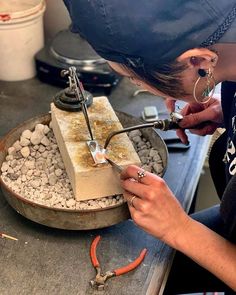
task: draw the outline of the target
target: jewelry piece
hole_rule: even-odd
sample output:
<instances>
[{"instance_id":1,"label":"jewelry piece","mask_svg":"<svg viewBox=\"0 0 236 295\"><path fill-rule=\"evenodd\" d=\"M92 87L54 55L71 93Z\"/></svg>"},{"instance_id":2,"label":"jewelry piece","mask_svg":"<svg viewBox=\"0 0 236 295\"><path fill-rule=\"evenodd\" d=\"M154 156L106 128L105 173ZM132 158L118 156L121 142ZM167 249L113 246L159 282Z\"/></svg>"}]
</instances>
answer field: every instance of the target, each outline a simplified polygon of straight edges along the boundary
<instances>
[{"instance_id":1,"label":"jewelry piece","mask_svg":"<svg viewBox=\"0 0 236 295\"><path fill-rule=\"evenodd\" d=\"M214 94L216 85L215 82L212 71L209 68L207 72L202 69L201 68L198 72L199 76L196 82L195 83L193 91L193 96L196 102L198 103L205 104L209 102L213 96ZM207 84L206 88L201 95L202 98L206 100L199 100L196 95L196 90L199 82L201 78L205 77L206 76L207 80ZM212 94L209 96L210 92ZM206 72L206 75L205 74Z\"/></svg>"},{"instance_id":2,"label":"jewelry piece","mask_svg":"<svg viewBox=\"0 0 236 295\"><path fill-rule=\"evenodd\" d=\"M133 202L136 197L135 194L130 200L129 202L130 206L134 207Z\"/></svg>"},{"instance_id":3,"label":"jewelry piece","mask_svg":"<svg viewBox=\"0 0 236 295\"><path fill-rule=\"evenodd\" d=\"M207 72L203 69L199 69L198 71L198 75L201 77L205 77L207 74Z\"/></svg>"},{"instance_id":4,"label":"jewelry piece","mask_svg":"<svg viewBox=\"0 0 236 295\"><path fill-rule=\"evenodd\" d=\"M140 170L137 172L139 180L145 177L146 176L146 172L144 170Z\"/></svg>"}]
</instances>

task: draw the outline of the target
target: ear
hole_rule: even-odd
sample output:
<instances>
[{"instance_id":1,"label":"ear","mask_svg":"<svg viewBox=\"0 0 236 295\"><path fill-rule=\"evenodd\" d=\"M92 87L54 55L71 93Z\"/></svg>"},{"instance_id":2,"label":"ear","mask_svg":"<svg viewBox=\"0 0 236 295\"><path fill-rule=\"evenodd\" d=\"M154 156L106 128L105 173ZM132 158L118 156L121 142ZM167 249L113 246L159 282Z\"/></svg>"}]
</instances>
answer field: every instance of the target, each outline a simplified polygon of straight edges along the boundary
<instances>
[{"instance_id":1,"label":"ear","mask_svg":"<svg viewBox=\"0 0 236 295\"><path fill-rule=\"evenodd\" d=\"M214 70L212 69L216 66L218 59L218 55L210 50L206 48L197 48L189 50L186 51L181 55L177 58L177 61L186 63L190 68L202 69L207 70L209 69Z\"/></svg>"}]
</instances>

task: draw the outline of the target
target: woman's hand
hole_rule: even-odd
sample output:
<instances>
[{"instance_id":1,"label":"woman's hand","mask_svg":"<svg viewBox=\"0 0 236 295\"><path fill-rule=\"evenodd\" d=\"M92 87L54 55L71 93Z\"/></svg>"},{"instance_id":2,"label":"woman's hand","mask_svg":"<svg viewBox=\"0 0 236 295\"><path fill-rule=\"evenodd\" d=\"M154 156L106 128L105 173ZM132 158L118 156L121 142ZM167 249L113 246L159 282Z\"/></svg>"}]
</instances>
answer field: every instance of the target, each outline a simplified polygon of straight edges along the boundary
<instances>
[{"instance_id":1,"label":"woman's hand","mask_svg":"<svg viewBox=\"0 0 236 295\"><path fill-rule=\"evenodd\" d=\"M148 172L144 172L138 166L130 166L121 172L121 183L125 191L124 195L128 202L129 209L133 220L139 226L152 235L162 240L170 246L180 251L205 268L236 291L236 245L228 241L202 224L190 218L181 207L179 203L162 178ZM145 173L143 177L138 176L138 171Z\"/></svg>"},{"instance_id":2,"label":"woman's hand","mask_svg":"<svg viewBox=\"0 0 236 295\"><path fill-rule=\"evenodd\" d=\"M145 176L141 178L138 177L138 172L143 170L136 166L132 165L121 172L121 184L125 191L124 195L127 200L132 218L136 224L152 235L164 241L174 247L176 237L185 231L187 225L190 218L188 216L184 211L179 203L163 179L149 172L145 172ZM129 203L133 197L132 205ZM134 199L133 196L137 196Z\"/></svg>"},{"instance_id":3,"label":"woman's hand","mask_svg":"<svg viewBox=\"0 0 236 295\"><path fill-rule=\"evenodd\" d=\"M213 134L216 129L223 123L223 116L220 99L216 98L212 98L207 104L191 103L188 104L182 109L181 113L184 117L180 124L179 124L182 129L177 130L176 133L183 143L188 143L188 138L186 134L184 129L189 129L191 133L203 136ZM166 103L169 110L174 107L174 101L170 102L169 99Z\"/></svg>"}]
</instances>

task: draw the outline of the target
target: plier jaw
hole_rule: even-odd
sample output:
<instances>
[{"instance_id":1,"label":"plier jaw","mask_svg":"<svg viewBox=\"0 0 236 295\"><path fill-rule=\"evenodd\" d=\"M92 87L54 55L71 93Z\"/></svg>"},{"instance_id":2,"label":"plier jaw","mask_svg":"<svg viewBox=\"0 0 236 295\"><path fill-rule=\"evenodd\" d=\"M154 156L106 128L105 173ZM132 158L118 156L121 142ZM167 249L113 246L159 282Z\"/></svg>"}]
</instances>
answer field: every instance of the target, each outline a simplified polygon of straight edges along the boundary
<instances>
[{"instance_id":1,"label":"plier jaw","mask_svg":"<svg viewBox=\"0 0 236 295\"><path fill-rule=\"evenodd\" d=\"M90 281L90 285L98 290L104 290L105 286L105 282L110 278L112 277L121 275L133 270L140 265L144 258L147 252L147 249L145 248L141 251L140 255L132 262L127 265L112 271L108 271L104 274L101 273L101 269L100 264L97 258L96 252L97 246L101 238L101 236L97 236L93 241L90 248L90 255L92 263L96 271L96 275L95 279Z\"/></svg>"},{"instance_id":2,"label":"plier jaw","mask_svg":"<svg viewBox=\"0 0 236 295\"><path fill-rule=\"evenodd\" d=\"M97 273L95 279L90 281L90 285L94 288L98 290L104 290L105 286L105 283L107 280L108 279L116 275L114 274L116 273L109 271L108 270L105 274L101 274L101 268L99 267L97 267L95 268Z\"/></svg>"}]
</instances>

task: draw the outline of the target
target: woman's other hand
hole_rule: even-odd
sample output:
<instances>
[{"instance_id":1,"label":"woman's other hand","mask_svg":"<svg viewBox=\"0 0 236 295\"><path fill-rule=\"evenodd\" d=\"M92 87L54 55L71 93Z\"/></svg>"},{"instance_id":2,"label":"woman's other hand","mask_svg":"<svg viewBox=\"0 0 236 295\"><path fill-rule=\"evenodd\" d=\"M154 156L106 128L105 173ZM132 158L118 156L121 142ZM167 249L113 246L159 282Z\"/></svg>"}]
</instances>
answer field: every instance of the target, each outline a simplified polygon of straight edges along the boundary
<instances>
[{"instance_id":1,"label":"woman's other hand","mask_svg":"<svg viewBox=\"0 0 236 295\"><path fill-rule=\"evenodd\" d=\"M191 133L196 134L201 136L213 134L218 127L223 123L223 116L221 104L220 99L216 98L212 98L207 104L193 103L186 104L184 108L181 111L181 113L184 117L179 124L182 129L177 130L176 133L183 143L188 143L188 138L185 132L185 129L189 129ZM166 103L168 109L173 111L174 101L169 101L169 99Z\"/></svg>"}]
</instances>

